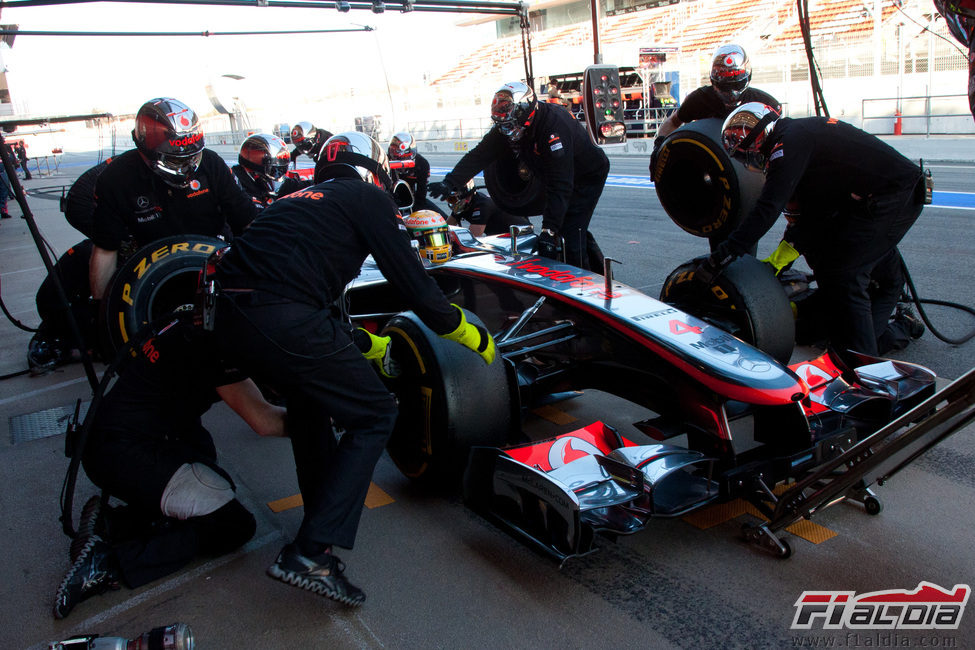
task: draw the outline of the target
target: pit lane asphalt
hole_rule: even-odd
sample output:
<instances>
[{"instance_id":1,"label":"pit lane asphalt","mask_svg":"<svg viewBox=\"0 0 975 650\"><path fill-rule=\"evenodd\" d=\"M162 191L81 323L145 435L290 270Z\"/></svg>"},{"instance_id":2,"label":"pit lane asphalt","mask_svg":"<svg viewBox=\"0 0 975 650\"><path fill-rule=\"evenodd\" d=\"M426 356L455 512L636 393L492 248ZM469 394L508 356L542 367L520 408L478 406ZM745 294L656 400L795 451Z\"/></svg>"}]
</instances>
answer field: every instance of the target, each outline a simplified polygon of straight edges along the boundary
<instances>
[{"instance_id":1,"label":"pit lane asphalt","mask_svg":"<svg viewBox=\"0 0 975 650\"><path fill-rule=\"evenodd\" d=\"M77 363L42 377L17 377L0 383L1 538L5 559L0 570L0 645L5 648L39 647L77 632L132 636L156 626L184 620L195 630L199 648L521 648L590 648L620 646L656 648L780 648L834 641L837 646L854 647L846 631L790 631L795 602L803 590L914 589L922 579L946 587L974 583L971 504L975 491L975 433L971 427L941 445L877 491L886 509L872 518L852 506L839 504L814 519L838 535L818 545L792 537L793 558L776 561L739 541L738 530L746 515L702 531L681 520L654 520L642 533L602 545L600 552L557 567L464 508L457 496L428 493L411 485L384 456L374 475L377 490L364 513L356 549L342 553L350 577L370 595L363 609L352 610L267 578L263 571L300 522L300 508L273 514L266 504L297 493L290 448L285 440L261 440L221 404L206 416L224 465L237 481L241 498L258 517L258 533L242 552L213 561L203 561L136 591L122 590L84 602L64 621L54 621L49 612L54 591L67 564L67 541L57 523L57 498L66 463L61 436L11 443L11 419L87 399L91 393ZM669 270L706 250L706 243L681 231L664 215L651 189L609 186L593 220L593 230L607 254L622 260L616 278L655 296ZM972 210L928 207L900 246L922 296L975 305L971 276L975 260ZM6 307L29 326L37 323L32 298L45 273L22 219L0 221L0 270ZM647 416L647 411L598 392L560 404L558 413L526 416L524 430L540 438L603 419L640 441L629 424ZM975 343L949 347L928 334L895 357L924 364L948 379L975 365ZM975 614L967 612L958 631L882 632L874 645L974 647ZM81 238L57 212L57 204L34 193L30 206L45 237L59 253ZM30 334L0 322L0 375L22 369ZM938 191L962 192L974 186L975 168L968 163L935 166ZM930 310L936 326L957 336L975 325L966 315ZM70 183L88 164L62 165L62 176L38 178L25 184L30 190ZM645 160L613 157L613 173L630 177L645 173ZM94 489L83 479L78 486L75 512ZM435 168L448 168L458 158L429 155ZM760 244L760 256L773 249L779 226Z\"/></svg>"}]
</instances>

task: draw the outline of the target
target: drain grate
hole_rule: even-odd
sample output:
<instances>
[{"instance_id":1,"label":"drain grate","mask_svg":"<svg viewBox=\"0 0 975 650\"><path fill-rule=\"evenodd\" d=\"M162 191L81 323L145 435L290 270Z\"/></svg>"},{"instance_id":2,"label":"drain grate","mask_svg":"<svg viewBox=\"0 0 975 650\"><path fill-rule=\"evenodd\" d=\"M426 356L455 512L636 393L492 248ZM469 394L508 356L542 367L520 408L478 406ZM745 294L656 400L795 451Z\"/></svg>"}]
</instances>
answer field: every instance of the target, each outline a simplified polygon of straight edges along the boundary
<instances>
[{"instance_id":1,"label":"drain grate","mask_svg":"<svg viewBox=\"0 0 975 650\"><path fill-rule=\"evenodd\" d=\"M69 422L73 416L75 405L57 407L10 418L11 443L15 444L58 435L65 433ZM79 415L79 422L84 420L90 401L86 401L81 404Z\"/></svg>"}]
</instances>

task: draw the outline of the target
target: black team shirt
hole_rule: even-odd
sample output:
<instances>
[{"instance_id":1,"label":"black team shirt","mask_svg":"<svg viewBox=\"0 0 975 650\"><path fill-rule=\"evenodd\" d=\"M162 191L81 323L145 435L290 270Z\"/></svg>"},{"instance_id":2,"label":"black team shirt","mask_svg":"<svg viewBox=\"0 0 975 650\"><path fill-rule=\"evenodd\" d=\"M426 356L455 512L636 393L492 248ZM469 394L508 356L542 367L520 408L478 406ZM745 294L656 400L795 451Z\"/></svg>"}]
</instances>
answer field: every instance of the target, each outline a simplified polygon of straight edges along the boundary
<instances>
[{"instance_id":1,"label":"black team shirt","mask_svg":"<svg viewBox=\"0 0 975 650\"><path fill-rule=\"evenodd\" d=\"M240 234L258 212L250 199L236 183L228 166L216 153L205 149L199 168L194 172L189 187L175 188L168 185L149 168L134 148L120 155L99 175L95 185L96 208L93 217L92 241L103 250L116 251L131 234L139 247L165 237L181 234L220 235L228 224L234 235Z\"/></svg>"},{"instance_id":2,"label":"black team shirt","mask_svg":"<svg viewBox=\"0 0 975 650\"><path fill-rule=\"evenodd\" d=\"M223 288L251 288L277 294L294 301L324 308L340 296L345 286L357 276L366 257L371 254L385 277L406 298L425 324L438 334L450 333L459 325L459 312L450 305L433 279L428 276L416 253L411 247L392 198L381 189L357 179L339 178L308 187L281 198L265 209L242 236L238 237L218 267L218 280Z\"/></svg>"}]
</instances>

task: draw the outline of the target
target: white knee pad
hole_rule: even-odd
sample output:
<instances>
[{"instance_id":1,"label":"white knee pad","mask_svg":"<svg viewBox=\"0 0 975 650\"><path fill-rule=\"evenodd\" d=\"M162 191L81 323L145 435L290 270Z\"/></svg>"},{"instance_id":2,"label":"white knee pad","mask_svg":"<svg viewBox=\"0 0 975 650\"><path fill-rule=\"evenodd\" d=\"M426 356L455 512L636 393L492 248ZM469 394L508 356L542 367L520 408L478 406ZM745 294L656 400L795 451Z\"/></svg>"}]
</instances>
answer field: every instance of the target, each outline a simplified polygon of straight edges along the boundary
<instances>
[{"instance_id":1,"label":"white knee pad","mask_svg":"<svg viewBox=\"0 0 975 650\"><path fill-rule=\"evenodd\" d=\"M202 463L182 464L171 478L163 492L160 503L161 512L167 516L182 520L210 514L235 499L235 493L228 480L208 466Z\"/></svg>"}]
</instances>

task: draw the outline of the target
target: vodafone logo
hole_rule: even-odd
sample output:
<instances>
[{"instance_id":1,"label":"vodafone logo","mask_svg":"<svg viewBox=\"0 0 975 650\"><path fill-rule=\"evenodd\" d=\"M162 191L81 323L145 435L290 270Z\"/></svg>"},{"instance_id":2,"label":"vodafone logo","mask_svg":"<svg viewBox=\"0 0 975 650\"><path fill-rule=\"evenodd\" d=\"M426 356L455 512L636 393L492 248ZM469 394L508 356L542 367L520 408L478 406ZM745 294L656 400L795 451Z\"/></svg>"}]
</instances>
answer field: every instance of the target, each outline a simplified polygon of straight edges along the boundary
<instances>
[{"instance_id":1,"label":"vodafone logo","mask_svg":"<svg viewBox=\"0 0 975 650\"><path fill-rule=\"evenodd\" d=\"M189 127L191 124L190 120L184 115L180 115L179 117L179 121L180 125L185 127Z\"/></svg>"},{"instance_id":2,"label":"vodafone logo","mask_svg":"<svg viewBox=\"0 0 975 650\"><path fill-rule=\"evenodd\" d=\"M184 147L195 143L203 139L203 133L195 133L180 139L171 139L168 141L170 146L175 147Z\"/></svg>"},{"instance_id":3,"label":"vodafone logo","mask_svg":"<svg viewBox=\"0 0 975 650\"><path fill-rule=\"evenodd\" d=\"M189 184L189 188L194 191L199 190L201 186L201 184L198 180L194 179L192 180L191 180Z\"/></svg>"}]
</instances>

